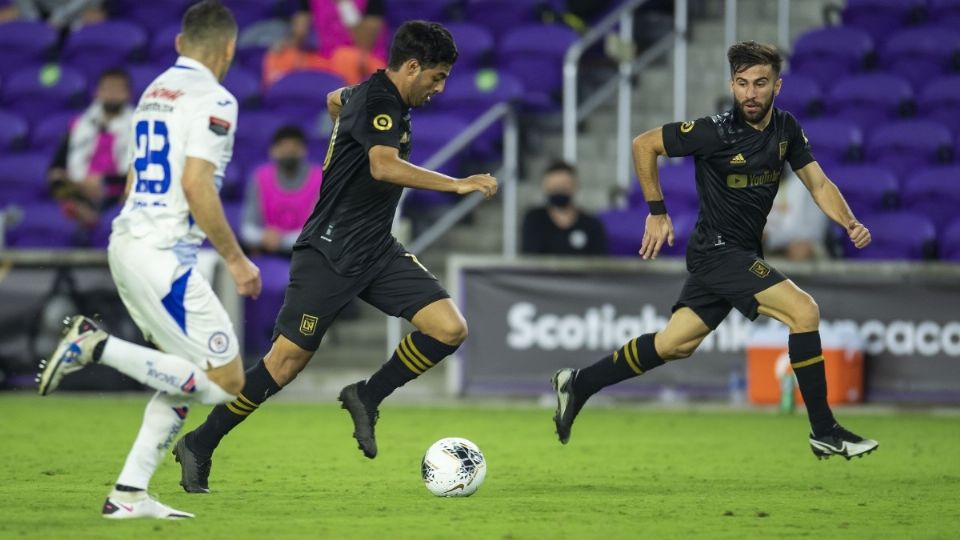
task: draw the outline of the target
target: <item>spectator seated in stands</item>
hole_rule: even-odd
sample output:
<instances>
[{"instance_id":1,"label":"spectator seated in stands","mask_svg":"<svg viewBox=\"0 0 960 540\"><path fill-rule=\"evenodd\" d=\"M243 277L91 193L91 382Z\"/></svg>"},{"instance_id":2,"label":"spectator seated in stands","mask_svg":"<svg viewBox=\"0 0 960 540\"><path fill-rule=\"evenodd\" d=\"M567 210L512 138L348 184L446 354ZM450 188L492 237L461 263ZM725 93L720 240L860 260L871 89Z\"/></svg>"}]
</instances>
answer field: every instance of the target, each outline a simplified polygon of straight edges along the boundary
<instances>
[{"instance_id":1,"label":"spectator seated in stands","mask_svg":"<svg viewBox=\"0 0 960 540\"><path fill-rule=\"evenodd\" d=\"M132 153L131 122L134 109L130 102L131 95L130 80L126 72L117 69L105 71L99 78L93 103L72 123L58 150L48 171L48 178L53 196L64 205L64 210L86 228L96 225L101 211L117 203L122 196Z\"/></svg>"},{"instance_id":2,"label":"spectator seated in stands","mask_svg":"<svg viewBox=\"0 0 960 540\"><path fill-rule=\"evenodd\" d=\"M379 69L385 68L388 54L389 34L385 24L384 0L300 0L300 9L291 20L291 38L275 45L264 61L264 79L267 84L271 84L290 71L301 69L314 69L327 71L340 75L349 85L357 84ZM311 26L315 36L316 52L309 50Z\"/></svg>"},{"instance_id":3,"label":"spectator seated in stands","mask_svg":"<svg viewBox=\"0 0 960 540\"><path fill-rule=\"evenodd\" d=\"M527 254L584 255L607 255L606 233L602 224L599 220L579 209L574 202L577 189L576 171L572 165L559 161L549 166L544 173L542 187L547 202L547 206L530 209L525 215L522 232L522 253Z\"/></svg>"},{"instance_id":4,"label":"spectator seated in stands","mask_svg":"<svg viewBox=\"0 0 960 540\"><path fill-rule=\"evenodd\" d=\"M793 261L807 261L821 258L825 253L825 241L828 225L826 216L821 212L803 184L793 172L789 171L784 173L779 189L768 217L763 240L765 256L781 256Z\"/></svg>"},{"instance_id":5,"label":"spectator seated in stands","mask_svg":"<svg viewBox=\"0 0 960 540\"><path fill-rule=\"evenodd\" d=\"M295 242L318 200L322 181L322 167L307 160L307 141L302 129L295 126L282 126L274 134L270 149L270 162L260 165L254 171L245 191L241 238L248 248L267 254L290 254Z\"/></svg>"},{"instance_id":6,"label":"spectator seated in stands","mask_svg":"<svg viewBox=\"0 0 960 540\"><path fill-rule=\"evenodd\" d=\"M83 25L103 21L106 14L102 8L103 0L14 0L9 7L2 11L5 17L18 18L34 21L44 20L51 26L59 30L76 29Z\"/></svg>"}]
</instances>

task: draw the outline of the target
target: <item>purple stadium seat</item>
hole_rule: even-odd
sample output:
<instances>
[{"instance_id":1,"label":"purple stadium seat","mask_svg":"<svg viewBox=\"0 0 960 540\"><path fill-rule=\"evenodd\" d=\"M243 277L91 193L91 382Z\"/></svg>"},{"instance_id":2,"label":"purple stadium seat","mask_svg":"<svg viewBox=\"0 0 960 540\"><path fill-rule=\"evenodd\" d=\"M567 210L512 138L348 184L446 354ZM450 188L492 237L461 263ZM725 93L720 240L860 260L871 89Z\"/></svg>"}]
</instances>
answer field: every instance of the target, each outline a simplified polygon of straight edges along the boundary
<instances>
[{"instance_id":1,"label":"purple stadium seat","mask_svg":"<svg viewBox=\"0 0 960 540\"><path fill-rule=\"evenodd\" d=\"M178 56L175 46L175 38L181 29L181 22L176 22L162 28L152 36L149 48L148 55L150 62L168 67L174 64Z\"/></svg>"},{"instance_id":2,"label":"purple stadium seat","mask_svg":"<svg viewBox=\"0 0 960 540\"><path fill-rule=\"evenodd\" d=\"M49 115L51 111L67 109L77 109L86 105L87 89L87 80L81 72L69 67L48 66L44 67L36 66L15 72L4 81L4 108L14 110L32 124Z\"/></svg>"},{"instance_id":3,"label":"purple stadium seat","mask_svg":"<svg viewBox=\"0 0 960 540\"><path fill-rule=\"evenodd\" d=\"M108 246L110 234L112 233L112 222L120 213L122 209L122 205L115 204L101 213L99 220L93 229L90 235L90 246L96 248L105 248Z\"/></svg>"},{"instance_id":4,"label":"purple stadium seat","mask_svg":"<svg viewBox=\"0 0 960 540\"><path fill-rule=\"evenodd\" d=\"M916 83L921 83L945 73L951 68L954 61L960 57L960 29L949 29L941 27L917 27L899 31L890 37L881 49L880 62L885 69Z\"/></svg>"},{"instance_id":5,"label":"purple stadium seat","mask_svg":"<svg viewBox=\"0 0 960 540\"><path fill-rule=\"evenodd\" d=\"M118 10L121 18L130 20L146 28L154 29L179 24L184 13L189 6L195 3L195 0L165 0L161 2L152 2L140 0L123 0ZM172 49L172 40L169 45Z\"/></svg>"},{"instance_id":6,"label":"purple stadium seat","mask_svg":"<svg viewBox=\"0 0 960 540\"><path fill-rule=\"evenodd\" d=\"M261 93L259 77L250 73L242 66L237 65L231 68L228 72L223 82L223 86L233 94L237 99L241 108L245 109L254 108L259 105Z\"/></svg>"},{"instance_id":7,"label":"purple stadium seat","mask_svg":"<svg viewBox=\"0 0 960 540\"><path fill-rule=\"evenodd\" d=\"M960 0L928 0L929 6L929 20L946 26L955 28L960 27Z\"/></svg>"},{"instance_id":8,"label":"purple stadium seat","mask_svg":"<svg viewBox=\"0 0 960 540\"><path fill-rule=\"evenodd\" d=\"M243 66L250 71L254 73L262 73L263 69L263 63L264 57L267 51L266 47L256 44L252 44L241 47L238 46L236 54L236 63Z\"/></svg>"},{"instance_id":9,"label":"purple stadium seat","mask_svg":"<svg viewBox=\"0 0 960 540\"><path fill-rule=\"evenodd\" d=\"M428 190L413 189L409 189L403 203L401 211L404 217L411 217L415 219L423 217L424 212L432 209L455 204L461 198L455 194Z\"/></svg>"},{"instance_id":10,"label":"purple stadium seat","mask_svg":"<svg viewBox=\"0 0 960 540\"><path fill-rule=\"evenodd\" d=\"M843 248L845 256L849 258L876 260L920 260L930 258L935 251L936 241L936 230L933 222L923 215L910 212L892 212L863 216L863 222L870 228L872 243L864 249L858 249L844 236Z\"/></svg>"},{"instance_id":11,"label":"purple stadium seat","mask_svg":"<svg viewBox=\"0 0 960 540\"><path fill-rule=\"evenodd\" d=\"M231 160L231 163L227 166L220 190L221 199L225 202L242 202L247 179L247 174L243 167L242 162Z\"/></svg>"},{"instance_id":12,"label":"purple stadium seat","mask_svg":"<svg viewBox=\"0 0 960 540\"><path fill-rule=\"evenodd\" d=\"M503 70L516 76L522 83L527 93L545 95L549 96L559 91L562 84L562 64L567 48L579 38L575 32L564 26L530 25L516 27L506 33L500 41L498 52L498 62Z\"/></svg>"},{"instance_id":13,"label":"purple stadium seat","mask_svg":"<svg viewBox=\"0 0 960 540\"><path fill-rule=\"evenodd\" d=\"M945 228L939 236L939 257L944 260L960 262L960 220L955 220Z\"/></svg>"},{"instance_id":14,"label":"purple stadium seat","mask_svg":"<svg viewBox=\"0 0 960 540\"><path fill-rule=\"evenodd\" d=\"M891 119L903 116L911 110L913 103L913 91L911 85L905 80L896 76L885 74L865 74L852 76L841 80L833 85L826 99L826 112L832 117L852 120L865 130Z\"/></svg>"},{"instance_id":15,"label":"purple stadium seat","mask_svg":"<svg viewBox=\"0 0 960 540\"><path fill-rule=\"evenodd\" d=\"M256 111L248 112L241 110L239 115L233 157L243 169L249 170L254 166L267 160L270 142L277 129L288 123L286 119L273 113Z\"/></svg>"},{"instance_id":16,"label":"purple stadium seat","mask_svg":"<svg viewBox=\"0 0 960 540\"><path fill-rule=\"evenodd\" d=\"M243 212L243 204L239 202L223 202L224 213L227 220L233 231L239 231L242 224Z\"/></svg>"},{"instance_id":17,"label":"purple stadium seat","mask_svg":"<svg viewBox=\"0 0 960 540\"><path fill-rule=\"evenodd\" d=\"M419 113L412 118L412 150L410 158L411 163L421 165L467 127L467 121L457 115L441 113ZM459 172L460 161L462 157L459 153L437 168L442 172L458 176Z\"/></svg>"},{"instance_id":18,"label":"purple stadium seat","mask_svg":"<svg viewBox=\"0 0 960 540\"><path fill-rule=\"evenodd\" d=\"M924 87L917 101L917 108L918 114L929 119L939 121L948 127L953 129L955 135L960 135L960 75L952 75L934 80Z\"/></svg>"},{"instance_id":19,"label":"purple stadium seat","mask_svg":"<svg viewBox=\"0 0 960 540\"><path fill-rule=\"evenodd\" d=\"M817 115L822 105L822 95L819 85L815 79L803 75L791 74L786 74L782 77L783 81L780 92L775 99L777 107L790 112L802 119Z\"/></svg>"},{"instance_id":20,"label":"purple stadium seat","mask_svg":"<svg viewBox=\"0 0 960 540\"><path fill-rule=\"evenodd\" d=\"M229 6L240 28L244 28L252 24L263 20L272 18L279 15L279 7L281 2L277 0L230 0L226 4Z\"/></svg>"},{"instance_id":21,"label":"purple stadium seat","mask_svg":"<svg viewBox=\"0 0 960 540\"><path fill-rule=\"evenodd\" d=\"M597 217L603 224L606 231L608 243L608 254L614 256L637 256L642 240L644 223L648 213L646 209L614 209L599 213Z\"/></svg>"},{"instance_id":22,"label":"purple stadium seat","mask_svg":"<svg viewBox=\"0 0 960 540\"><path fill-rule=\"evenodd\" d=\"M801 126L811 145L814 156L823 166L853 161L861 154L863 141L862 132L856 124L849 120L826 118L820 118L803 122Z\"/></svg>"},{"instance_id":23,"label":"purple stadium seat","mask_svg":"<svg viewBox=\"0 0 960 540\"><path fill-rule=\"evenodd\" d=\"M317 118L321 115L326 115L326 96L329 92L346 85L341 77L328 73L319 71L295 71L286 75L274 83L264 94L264 103L265 107L286 117L308 120Z\"/></svg>"},{"instance_id":24,"label":"purple stadium seat","mask_svg":"<svg viewBox=\"0 0 960 540\"><path fill-rule=\"evenodd\" d=\"M466 12L464 20L484 26L498 37L520 25L527 25L535 22L541 5L541 0L466 0Z\"/></svg>"},{"instance_id":25,"label":"purple stadium seat","mask_svg":"<svg viewBox=\"0 0 960 540\"><path fill-rule=\"evenodd\" d=\"M252 356L261 356L270 350L276 314L280 311L289 279L289 268L290 262L288 257L271 255L262 255L253 257L253 261L261 271L262 288L261 295L255 300L245 297L245 317L244 326L245 354Z\"/></svg>"},{"instance_id":26,"label":"purple stadium seat","mask_svg":"<svg viewBox=\"0 0 960 540\"><path fill-rule=\"evenodd\" d=\"M62 57L68 64L82 70L92 82L106 69L125 66L131 61L142 57L147 43L147 33L138 25L125 21L106 21L85 26L68 36Z\"/></svg>"},{"instance_id":27,"label":"purple stadium seat","mask_svg":"<svg viewBox=\"0 0 960 540\"><path fill-rule=\"evenodd\" d=\"M394 28L406 20L419 19L437 21L449 20L453 10L458 6L460 0L392 0L386 3L387 17Z\"/></svg>"},{"instance_id":28,"label":"purple stadium seat","mask_svg":"<svg viewBox=\"0 0 960 540\"><path fill-rule=\"evenodd\" d=\"M474 69L488 63L494 46L494 41L492 33L482 26L468 23L452 23L445 25L455 40L459 54L456 66L458 70Z\"/></svg>"},{"instance_id":29,"label":"purple stadium seat","mask_svg":"<svg viewBox=\"0 0 960 540\"><path fill-rule=\"evenodd\" d=\"M960 166L925 169L909 176L904 183L901 198L901 205L904 209L928 216L939 229L957 217L960 206Z\"/></svg>"},{"instance_id":30,"label":"purple stadium seat","mask_svg":"<svg viewBox=\"0 0 960 540\"><path fill-rule=\"evenodd\" d=\"M79 113L75 112L62 112L49 115L31 128L30 148L35 152L47 155L51 159L65 136L68 134L71 123L77 118Z\"/></svg>"},{"instance_id":31,"label":"purple stadium seat","mask_svg":"<svg viewBox=\"0 0 960 540\"><path fill-rule=\"evenodd\" d=\"M46 181L46 172L52 156L31 152L0 156L0 201L14 201L25 203L48 200L49 196Z\"/></svg>"},{"instance_id":32,"label":"purple stadium seat","mask_svg":"<svg viewBox=\"0 0 960 540\"><path fill-rule=\"evenodd\" d=\"M26 146L28 127L27 123L20 117L13 113L0 110L0 155L10 152L22 150Z\"/></svg>"},{"instance_id":33,"label":"purple stadium seat","mask_svg":"<svg viewBox=\"0 0 960 540\"><path fill-rule=\"evenodd\" d=\"M857 165L836 167L826 171L827 176L836 184L855 214L880 212L894 208L898 206L899 184L894 171L888 168L876 165Z\"/></svg>"},{"instance_id":34,"label":"purple stadium seat","mask_svg":"<svg viewBox=\"0 0 960 540\"><path fill-rule=\"evenodd\" d=\"M865 154L867 160L890 167L902 177L909 172L926 166L945 163L951 160L953 138L949 130L940 123L927 120L906 120L883 125L871 132L866 141Z\"/></svg>"},{"instance_id":35,"label":"purple stadium seat","mask_svg":"<svg viewBox=\"0 0 960 540\"><path fill-rule=\"evenodd\" d=\"M792 72L806 75L815 78L822 84L832 82L837 77L862 70L867 59L874 47L873 39L864 31L854 28L830 27L805 33L797 41L790 59Z\"/></svg>"},{"instance_id":36,"label":"purple stadium seat","mask_svg":"<svg viewBox=\"0 0 960 540\"><path fill-rule=\"evenodd\" d=\"M0 24L0 74L6 75L34 64L45 61L57 43L57 32L50 26L41 22L21 21L14 21Z\"/></svg>"},{"instance_id":37,"label":"purple stadium seat","mask_svg":"<svg viewBox=\"0 0 960 540\"><path fill-rule=\"evenodd\" d=\"M876 40L881 40L891 32L905 25L923 19L927 0L848 0L843 11L843 22L845 26L852 26L866 31Z\"/></svg>"},{"instance_id":38,"label":"purple stadium seat","mask_svg":"<svg viewBox=\"0 0 960 540\"><path fill-rule=\"evenodd\" d=\"M671 215L675 213L696 213L698 209L698 197L696 188L695 171L694 164L690 159L679 164L670 164L659 167L659 176L665 202ZM649 210L638 181L634 179L631 183L627 198L629 208L633 208L643 211Z\"/></svg>"},{"instance_id":39,"label":"purple stadium seat","mask_svg":"<svg viewBox=\"0 0 960 540\"><path fill-rule=\"evenodd\" d=\"M130 77L131 83L131 95L134 102L138 101L146 89L157 77L168 69L171 65L157 64L138 64L127 67L126 70Z\"/></svg>"},{"instance_id":40,"label":"purple stadium seat","mask_svg":"<svg viewBox=\"0 0 960 540\"><path fill-rule=\"evenodd\" d=\"M443 93L435 98L425 110L451 113L455 113L462 118L472 120L480 116L491 107L501 102L519 102L524 96L523 86L517 78L507 73L499 73L491 69L485 69L477 72L465 72L455 71L447 84ZM502 122L498 121L485 130L471 147L471 152L482 159L493 159L499 155L499 143L503 131Z\"/></svg>"},{"instance_id":41,"label":"purple stadium seat","mask_svg":"<svg viewBox=\"0 0 960 540\"><path fill-rule=\"evenodd\" d=\"M73 245L76 232L78 228L77 224L65 215L59 205L53 202L44 202L23 205L23 221L17 226L8 232L8 237L11 247L22 248L46 248L67 247Z\"/></svg>"}]
</instances>

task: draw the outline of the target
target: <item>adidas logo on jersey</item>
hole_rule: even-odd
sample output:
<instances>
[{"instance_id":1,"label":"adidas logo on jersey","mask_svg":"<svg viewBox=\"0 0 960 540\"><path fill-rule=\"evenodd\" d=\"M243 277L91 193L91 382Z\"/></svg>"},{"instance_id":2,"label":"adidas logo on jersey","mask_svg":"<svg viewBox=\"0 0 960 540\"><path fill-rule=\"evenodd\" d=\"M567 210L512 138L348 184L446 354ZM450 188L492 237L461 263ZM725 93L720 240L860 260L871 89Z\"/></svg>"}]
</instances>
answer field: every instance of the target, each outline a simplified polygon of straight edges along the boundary
<instances>
[{"instance_id":1,"label":"adidas logo on jersey","mask_svg":"<svg viewBox=\"0 0 960 540\"><path fill-rule=\"evenodd\" d=\"M746 164L746 160L743 155L742 153L739 153L731 159L729 163L732 165L744 165Z\"/></svg>"}]
</instances>

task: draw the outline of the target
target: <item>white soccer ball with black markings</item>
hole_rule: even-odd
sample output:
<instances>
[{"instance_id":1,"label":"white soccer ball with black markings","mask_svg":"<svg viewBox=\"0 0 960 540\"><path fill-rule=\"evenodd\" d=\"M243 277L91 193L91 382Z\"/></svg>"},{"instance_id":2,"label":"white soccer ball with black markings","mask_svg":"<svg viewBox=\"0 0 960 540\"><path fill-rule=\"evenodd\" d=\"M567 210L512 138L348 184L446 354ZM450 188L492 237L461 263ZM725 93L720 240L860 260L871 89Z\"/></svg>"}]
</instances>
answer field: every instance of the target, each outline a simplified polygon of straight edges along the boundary
<instances>
[{"instance_id":1,"label":"white soccer ball with black markings","mask_svg":"<svg viewBox=\"0 0 960 540\"><path fill-rule=\"evenodd\" d=\"M477 445L465 438L443 438L432 445L426 452L422 460L421 467L422 478L428 490L434 495L442 497L465 497L474 494L484 481L487 470L485 457Z\"/></svg>"}]
</instances>

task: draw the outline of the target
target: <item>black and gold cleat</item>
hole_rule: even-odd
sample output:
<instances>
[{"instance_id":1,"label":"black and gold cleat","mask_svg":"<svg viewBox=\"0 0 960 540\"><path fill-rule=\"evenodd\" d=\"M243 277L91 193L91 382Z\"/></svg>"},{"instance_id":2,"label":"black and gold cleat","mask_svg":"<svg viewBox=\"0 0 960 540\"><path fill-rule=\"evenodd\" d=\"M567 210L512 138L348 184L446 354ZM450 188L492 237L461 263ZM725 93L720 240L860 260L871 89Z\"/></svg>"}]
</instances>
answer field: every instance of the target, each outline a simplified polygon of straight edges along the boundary
<instances>
[{"instance_id":1,"label":"black and gold cleat","mask_svg":"<svg viewBox=\"0 0 960 540\"><path fill-rule=\"evenodd\" d=\"M362 381L347 386L341 390L338 400L342 403L341 407L349 412L354 425L353 437L357 440L359 448L367 458L374 459L377 455L377 447L374 429L380 414L376 408L369 410L359 395L359 387L366 383Z\"/></svg>"},{"instance_id":2,"label":"black and gold cleat","mask_svg":"<svg viewBox=\"0 0 960 540\"><path fill-rule=\"evenodd\" d=\"M809 441L814 455L819 459L827 459L833 455L837 455L849 460L854 457L861 458L877 449L879 445L877 441L870 439L865 439L847 430L838 424L834 424L829 433L819 437L811 434Z\"/></svg>"}]
</instances>

